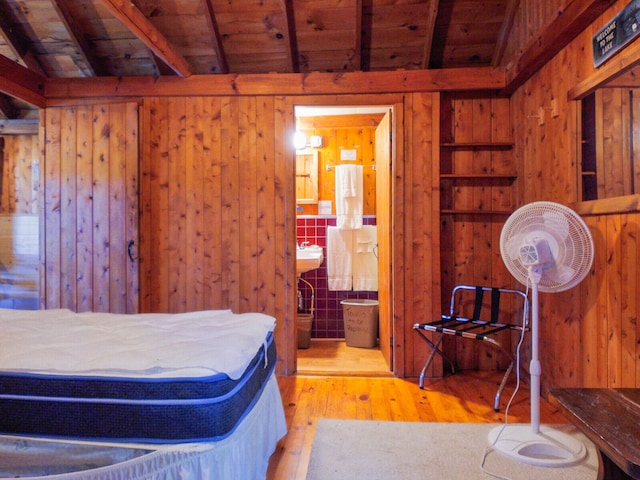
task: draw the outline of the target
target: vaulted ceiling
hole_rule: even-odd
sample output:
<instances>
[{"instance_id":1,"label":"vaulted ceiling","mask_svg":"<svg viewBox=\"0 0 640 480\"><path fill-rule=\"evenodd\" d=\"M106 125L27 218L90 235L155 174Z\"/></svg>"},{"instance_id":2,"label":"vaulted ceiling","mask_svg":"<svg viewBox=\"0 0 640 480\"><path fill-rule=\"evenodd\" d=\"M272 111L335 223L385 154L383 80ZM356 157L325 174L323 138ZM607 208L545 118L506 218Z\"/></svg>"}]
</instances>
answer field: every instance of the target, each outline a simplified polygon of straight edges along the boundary
<instances>
[{"instance_id":1,"label":"vaulted ceiling","mask_svg":"<svg viewBox=\"0 0 640 480\"><path fill-rule=\"evenodd\" d=\"M0 0L0 82L10 83L13 91L22 89L21 82L40 84L40 80L138 77L187 78L198 75L286 73L411 71L473 67L505 66L503 56L520 0ZM547 27L552 34L533 40L533 49L522 69L513 73L524 78L528 75L614 0L566 0L566 8L558 10L558 17ZM29 104L0 93L0 119L19 119L34 114Z\"/></svg>"},{"instance_id":2,"label":"vaulted ceiling","mask_svg":"<svg viewBox=\"0 0 640 480\"><path fill-rule=\"evenodd\" d=\"M171 75L186 77L194 74L380 71L387 70L486 66L499 63L506 31L510 28L509 6L515 0L245 0L0 0L0 54L48 78L66 78L110 76ZM20 107L4 99L0 104L1 115L10 118L21 115Z\"/></svg>"}]
</instances>

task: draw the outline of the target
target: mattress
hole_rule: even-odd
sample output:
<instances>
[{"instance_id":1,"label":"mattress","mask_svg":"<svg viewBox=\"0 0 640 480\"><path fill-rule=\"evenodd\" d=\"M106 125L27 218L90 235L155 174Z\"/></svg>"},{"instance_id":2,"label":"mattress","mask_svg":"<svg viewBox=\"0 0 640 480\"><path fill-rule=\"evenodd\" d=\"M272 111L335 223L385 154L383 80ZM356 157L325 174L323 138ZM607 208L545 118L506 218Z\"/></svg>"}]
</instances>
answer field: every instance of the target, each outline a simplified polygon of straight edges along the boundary
<instances>
[{"instance_id":1,"label":"mattress","mask_svg":"<svg viewBox=\"0 0 640 480\"><path fill-rule=\"evenodd\" d=\"M274 369L276 358L273 330L275 323L273 317L261 314L235 314L227 310L192 312L184 314L155 314L123 315L90 313L78 314L65 310L26 312L0 309L0 416L0 433L126 442L169 443L218 441L230 435L255 404Z\"/></svg>"},{"instance_id":2,"label":"mattress","mask_svg":"<svg viewBox=\"0 0 640 480\"><path fill-rule=\"evenodd\" d=\"M286 434L286 425L281 397L275 375L273 373L256 404L231 434L218 442L183 443L179 444L139 444L86 441L17 436L0 436L0 478L37 478L41 480L117 480L127 479L146 480L223 479L248 480L265 480L270 456L275 450L278 440Z\"/></svg>"}]
</instances>

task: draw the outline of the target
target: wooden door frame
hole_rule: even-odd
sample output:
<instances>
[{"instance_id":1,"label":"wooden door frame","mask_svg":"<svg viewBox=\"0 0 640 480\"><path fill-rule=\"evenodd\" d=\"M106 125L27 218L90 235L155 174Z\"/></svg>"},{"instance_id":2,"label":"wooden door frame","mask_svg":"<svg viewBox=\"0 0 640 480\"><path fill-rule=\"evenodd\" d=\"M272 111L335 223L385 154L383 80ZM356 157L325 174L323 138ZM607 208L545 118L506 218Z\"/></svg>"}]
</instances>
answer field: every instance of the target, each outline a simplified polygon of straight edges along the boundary
<instances>
[{"instance_id":1,"label":"wooden door frame","mask_svg":"<svg viewBox=\"0 0 640 480\"><path fill-rule=\"evenodd\" d=\"M403 256L403 243L395 239L403 225L401 221L395 222L397 211L402 211L397 202L403 202L402 185L403 180L402 170L406 137L404 129L404 111L405 107L404 96L400 94L366 94L364 95L297 96L286 98L286 115L290 118L285 128L290 135L285 134L282 138L291 138L295 129L294 109L296 105L336 107L343 106L388 106L393 110L392 131L395 141L392 146L391 184L391 211L393 238L392 237L390 282L392 287L390 294L391 310L392 359L393 371L397 376L403 376L405 371L404 349L402 344L404 337L401 313L404 306L402 295L404 288L404 276L398 267L402 262L396 261ZM284 363L282 370L285 374L294 374L297 369L297 338L292 338L296 335L294 299L295 278L292 278L287 296L288 301L284 328L291 338L286 338L286 348L280 358ZM286 220L288 226L285 258L295 259L295 249L296 229L295 208L287 209L293 217ZM295 150L291 147L292 156L290 177L295 179ZM292 260L290 270L295 277L295 261Z\"/></svg>"}]
</instances>

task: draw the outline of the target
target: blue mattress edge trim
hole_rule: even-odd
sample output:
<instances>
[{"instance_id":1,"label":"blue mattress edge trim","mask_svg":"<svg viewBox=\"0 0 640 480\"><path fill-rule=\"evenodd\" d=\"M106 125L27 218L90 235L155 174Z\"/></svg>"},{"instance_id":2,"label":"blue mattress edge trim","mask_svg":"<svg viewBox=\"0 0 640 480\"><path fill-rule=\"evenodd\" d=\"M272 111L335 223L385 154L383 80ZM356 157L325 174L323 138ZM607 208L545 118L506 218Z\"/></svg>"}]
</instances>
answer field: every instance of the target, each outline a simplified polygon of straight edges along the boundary
<instances>
[{"instance_id":1,"label":"blue mattress edge trim","mask_svg":"<svg viewBox=\"0 0 640 480\"><path fill-rule=\"evenodd\" d=\"M259 399L274 371L277 361L277 355L274 336L270 335L256 353L237 385L234 385L235 396L223 389L218 397L178 398L167 396L155 404L151 398L134 403L127 399L119 406L121 398L104 404L99 396L80 401L76 396L66 402L57 397L50 403L39 394L27 399L23 395L18 398L0 398L0 409L4 414L0 419L0 430L2 434L79 440L143 442L156 444L218 441L230 435Z\"/></svg>"}]
</instances>

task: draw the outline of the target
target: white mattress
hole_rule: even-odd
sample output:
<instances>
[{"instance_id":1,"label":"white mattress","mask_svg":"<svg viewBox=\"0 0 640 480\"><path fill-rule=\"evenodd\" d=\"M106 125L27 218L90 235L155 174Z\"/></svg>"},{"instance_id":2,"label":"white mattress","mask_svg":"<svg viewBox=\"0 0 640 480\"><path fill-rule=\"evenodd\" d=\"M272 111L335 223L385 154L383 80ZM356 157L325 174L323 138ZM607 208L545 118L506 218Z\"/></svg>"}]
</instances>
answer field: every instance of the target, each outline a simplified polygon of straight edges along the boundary
<instances>
[{"instance_id":1,"label":"white mattress","mask_svg":"<svg viewBox=\"0 0 640 480\"><path fill-rule=\"evenodd\" d=\"M0 372L26 372L51 375L100 376L138 378L184 378L208 376L223 372L234 380L239 378L259 348L264 344L267 333L275 328L275 318L259 313L234 314L229 310L200 311L180 314L145 314L123 315L104 313L74 313L66 309L31 311L0 309ZM31 339L27 345L18 340L25 338Z\"/></svg>"},{"instance_id":2,"label":"white mattress","mask_svg":"<svg viewBox=\"0 0 640 480\"><path fill-rule=\"evenodd\" d=\"M52 480L57 479L82 480L159 480L212 479L257 480L265 478L270 455L275 451L277 441L287 433L282 401L275 376L273 373L259 400L232 435L216 443L191 443L172 445L119 444L59 441L9 436L0 436L0 478L14 478L19 472L24 479ZM104 466L87 470L85 465L92 459L101 458ZM134 452L138 448L148 452ZM110 446L120 447L114 450ZM132 458L139 453L144 454Z\"/></svg>"}]
</instances>

